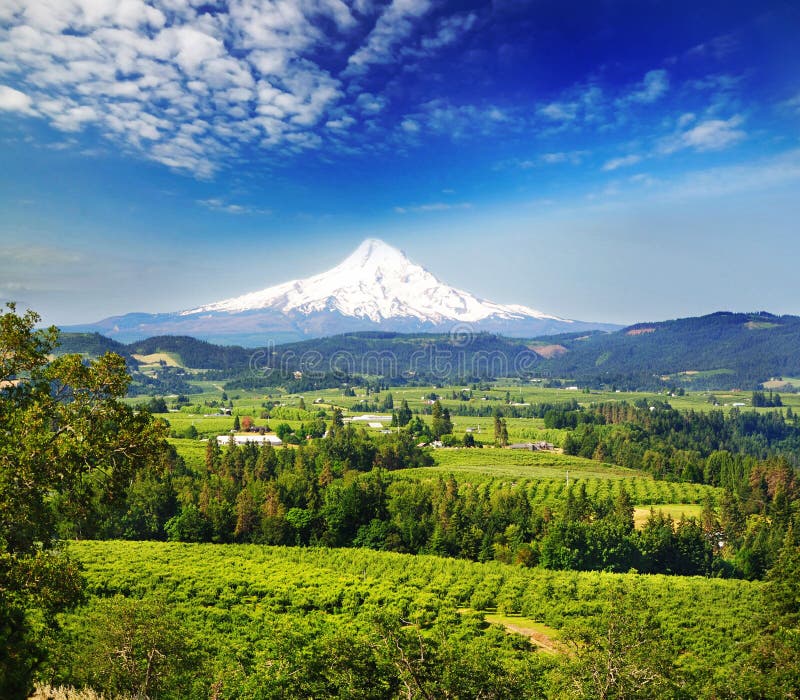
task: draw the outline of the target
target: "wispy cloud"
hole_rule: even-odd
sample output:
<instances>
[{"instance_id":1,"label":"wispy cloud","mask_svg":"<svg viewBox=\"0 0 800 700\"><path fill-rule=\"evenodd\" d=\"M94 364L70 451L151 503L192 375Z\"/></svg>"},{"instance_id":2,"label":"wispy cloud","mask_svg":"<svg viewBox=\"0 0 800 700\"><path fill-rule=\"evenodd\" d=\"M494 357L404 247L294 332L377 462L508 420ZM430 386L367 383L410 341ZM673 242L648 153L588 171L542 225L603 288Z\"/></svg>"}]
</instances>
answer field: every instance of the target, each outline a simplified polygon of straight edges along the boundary
<instances>
[{"instance_id":1,"label":"wispy cloud","mask_svg":"<svg viewBox=\"0 0 800 700\"><path fill-rule=\"evenodd\" d=\"M394 208L394 212L398 214L417 213L426 213L453 210L456 209L470 209L473 205L468 202L452 203L438 202L419 205L403 206L398 206Z\"/></svg>"},{"instance_id":2,"label":"wispy cloud","mask_svg":"<svg viewBox=\"0 0 800 700\"><path fill-rule=\"evenodd\" d=\"M723 34L712 38L709 40L696 45L687 51L686 55L693 58L702 57L709 57L718 60L722 60L739 48L739 41L735 34Z\"/></svg>"},{"instance_id":3,"label":"wispy cloud","mask_svg":"<svg viewBox=\"0 0 800 700\"><path fill-rule=\"evenodd\" d=\"M602 190L587 193L587 199L595 201L610 199L621 205L630 206L632 201L640 201L643 196L660 201L685 201L699 198L718 197L762 191L771 191L800 183L800 149L793 149L769 157L739 164L697 169L679 173L671 177L655 177L646 173L640 173L624 179L616 179L606 184Z\"/></svg>"},{"instance_id":4,"label":"wispy cloud","mask_svg":"<svg viewBox=\"0 0 800 700\"><path fill-rule=\"evenodd\" d=\"M590 153L588 150L574 150L570 151L557 151L547 152L526 158L514 158L505 160L498 163L493 168L497 170L502 170L510 168L515 168L527 170L544 166L548 166L564 164L577 165L581 164Z\"/></svg>"},{"instance_id":5,"label":"wispy cloud","mask_svg":"<svg viewBox=\"0 0 800 700\"><path fill-rule=\"evenodd\" d=\"M273 212L268 209L264 209L251 206L232 203L227 202L219 198L209 198L207 199L201 199L196 201L199 205L212 211L220 212L237 215L249 214L252 215L268 215Z\"/></svg>"},{"instance_id":6,"label":"wispy cloud","mask_svg":"<svg viewBox=\"0 0 800 700\"><path fill-rule=\"evenodd\" d=\"M626 98L628 100L632 102L645 103L650 103L654 102L667 92L669 85L669 77L667 71L662 69L647 71L642 81Z\"/></svg>"},{"instance_id":7,"label":"wispy cloud","mask_svg":"<svg viewBox=\"0 0 800 700\"><path fill-rule=\"evenodd\" d=\"M635 154L631 154L626 156L611 159L605 162L602 168L605 171L613 171L618 169L636 164L642 161L642 156Z\"/></svg>"},{"instance_id":8,"label":"wispy cloud","mask_svg":"<svg viewBox=\"0 0 800 700\"><path fill-rule=\"evenodd\" d=\"M454 139L458 139L472 135L486 135L494 133L499 129L512 130L522 127L525 121L516 113L492 104L479 105L473 104L455 104L443 98L429 101L421 105L418 111L404 116L399 125L401 132L415 136L421 132L446 135Z\"/></svg>"},{"instance_id":9,"label":"wispy cloud","mask_svg":"<svg viewBox=\"0 0 800 700\"><path fill-rule=\"evenodd\" d=\"M578 113L578 103L574 102L567 103L561 102L552 102L540 108L538 112L545 117L554 121L571 121L575 119Z\"/></svg>"},{"instance_id":10,"label":"wispy cloud","mask_svg":"<svg viewBox=\"0 0 800 700\"><path fill-rule=\"evenodd\" d=\"M782 108L800 114L800 91L797 94L790 98L781 102L779 105Z\"/></svg>"},{"instance_id":11,"label":"wispy cloud","mask_svg":"<svg viewBox=\"0 0 800 700\"><path fill-rule=\"evenodd\" d=\"M710 119L702 121L690 128L679 132L663 140L661 146L661 152L667 154L683 149L692 149L698 151L712 151L725 149L738 143L747 137L746 131L739 128L744 122L744 117L740 115L735 115L727 119Z\"/></svg>"},{"instance_id":12,"label":"wispy cloud","mask_svg":"<svg viewBox=\"0 0 800 700\"><path fill-rule=\"evenodd\" d=\"M431 9L432 5L431 0L393 0L380 16L364 44L349 57L347 72L354 74L365 73L373 64L383 64L392 62L394 49L412 32L416 21Z\"/></svg>"},{"instance_id":13,"label":"wispy cloud","mask_svg":"<svg viewBox=\"0 0 800 700\"><path fill-rule=\"evenodd\" d=\"M684 198L729 195L739 192L749 192L770 190L800 182L800 149L793 149L773 156L742 164L703 169L686 173L675 178L659 192L659 196L674 198Z\"/></svg>"}]
</instances>

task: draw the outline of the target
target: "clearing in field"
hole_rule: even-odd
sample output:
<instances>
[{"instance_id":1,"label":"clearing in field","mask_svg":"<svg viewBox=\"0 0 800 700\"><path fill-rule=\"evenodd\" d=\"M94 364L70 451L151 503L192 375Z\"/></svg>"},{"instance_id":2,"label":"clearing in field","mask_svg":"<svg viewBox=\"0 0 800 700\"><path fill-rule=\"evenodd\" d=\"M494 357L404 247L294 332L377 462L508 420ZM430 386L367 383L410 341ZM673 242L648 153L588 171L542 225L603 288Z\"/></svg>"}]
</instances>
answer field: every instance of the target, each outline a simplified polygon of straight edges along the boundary
<instances>
[{"instance_id":1,"label":"clearing in field","mask_svg":"<svg viewBox=\"0 0 800 700\"><path fill-rule=\"evenodd\" d=\"M486 622L504 627L508 631L527 637L535 646L545 653L556 654L564 653L564 649L558 641L558 631L555 629L535 620L520 615L487 613L483 616Z\"/></svg>"},{"instance_id":2,"label":"clearing in field","mask_svg":"<svg viewBox=\"0 0 800 700\"><path fill-rule=\"evenodd\" d=\"M132 357L139 362L139 370L144 373L151 372L165 366L179 368L183 368L184 366L180 358L176 353L157 352L149 354L133 354Z\"/></svg>"},{"instance_id":3,"label":"clearing in field","mask_svg":"<svg viewBox=\"0 0 800 700\"><path fill-rule=\"evenodd\" d=\"M666 504L660 504L644 507L634 507L634 524L637 529L642 529L649 518L652 512L659 513L672 517L676 522L682 519L697 518L701 516L703 509L703 505L695 503L691 504L685 503L670 503Z\"/></svg>"}]
</instances>

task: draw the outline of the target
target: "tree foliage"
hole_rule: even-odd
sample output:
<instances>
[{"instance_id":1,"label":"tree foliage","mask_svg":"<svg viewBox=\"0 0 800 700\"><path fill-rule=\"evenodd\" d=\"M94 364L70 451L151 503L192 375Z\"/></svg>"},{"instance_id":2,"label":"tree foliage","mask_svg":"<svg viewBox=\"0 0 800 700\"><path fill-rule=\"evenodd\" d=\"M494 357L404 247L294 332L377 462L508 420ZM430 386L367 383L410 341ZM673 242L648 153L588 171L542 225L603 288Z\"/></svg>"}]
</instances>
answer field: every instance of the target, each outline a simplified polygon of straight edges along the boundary
<instances>
[{"instance_id":1,"label":"tree foliage","mask_svg":"<svg viewBox=\"0 0 800 700\"><path fill-rule=\"evenodd\" d=\"M0 696L24 698L29 690L31 672L42 657L36 640L42 621L52 622L54 615L80 600L81 582L77 567L57 546L53 499L60 496L63 507L84 514L99 504L109 505L122 498L134 475L145 467L151 454L163 444L164 426L146 412L137 413L119 400L127 390L129 379L123 358L109 353L88 364L75 354L49 360L57 342L57 329L35 330L40 318L30 310L21 316L11 303L0 316L0 512Z\"/></svg>"}]
</instances>

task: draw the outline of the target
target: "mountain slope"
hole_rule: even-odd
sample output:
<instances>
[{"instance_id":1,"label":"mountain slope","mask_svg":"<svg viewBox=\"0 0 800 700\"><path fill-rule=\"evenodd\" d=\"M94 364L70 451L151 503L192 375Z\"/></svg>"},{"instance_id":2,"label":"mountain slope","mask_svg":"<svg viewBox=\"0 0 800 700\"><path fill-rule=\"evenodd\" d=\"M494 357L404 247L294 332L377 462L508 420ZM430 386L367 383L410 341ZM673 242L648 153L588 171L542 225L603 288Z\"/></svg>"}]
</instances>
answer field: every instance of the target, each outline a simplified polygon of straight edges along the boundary
<instances>
[{"instance_id":1,"label":"mountain slope","mask_svg":"<svg viewBox=\"0 0 800 700\"><path fill-rule=\"evenodd\" d=\"M574 321L547 314L522 305L504 305L478 298L470 293L447 285L424 268L412 262L400 251L377 239L367 239L340 264L328 271L305 279L294 280L244 295L178 312L161 314L131 314L109 318L88 326L72 326L64 330L101 332L121 341L137 340L154 335L187 335L207 340L251 346L347 332L374 330L409 332L446 332L458 324L468 324L472 330L499 333L516 337L531 337L543 334L596 329L614 329L613 325Z\"/></svg>"}]
</instances>

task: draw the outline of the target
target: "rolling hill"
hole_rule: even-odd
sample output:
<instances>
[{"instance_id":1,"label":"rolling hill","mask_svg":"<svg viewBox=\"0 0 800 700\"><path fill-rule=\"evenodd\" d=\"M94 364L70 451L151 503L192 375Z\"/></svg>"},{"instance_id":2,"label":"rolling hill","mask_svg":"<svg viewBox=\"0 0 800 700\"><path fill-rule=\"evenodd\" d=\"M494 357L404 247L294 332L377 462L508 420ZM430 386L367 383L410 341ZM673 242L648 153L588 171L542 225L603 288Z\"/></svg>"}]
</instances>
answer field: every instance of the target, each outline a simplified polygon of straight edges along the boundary
<instances>
[{"instance_id":1,"label":"rolling hill","mask_svg":"<svg viewBox=\"0 0 800 700\"><path fill-rule=\"evenodd\" d=\"M125 345L96 334L63 334L61 352L83 352L90 355L109 350L121 353L136 367L136 356L167 353L179 358L182 367L210 371L247 382L275 382L299 372L310 378L362 375L381 376L397 381L451 381L493 377L562 378L585 385L612 385L634 388L680 385L695 388L752 388L775 376L800 377L800 317L753 313L718 312L707 316L639 324L614 332L571 333L525 340L484 333L462 335L383 332L350 333L251 350L234 346L219 346L190 337L159 336Z\"/></svg>"}]
</instances>

